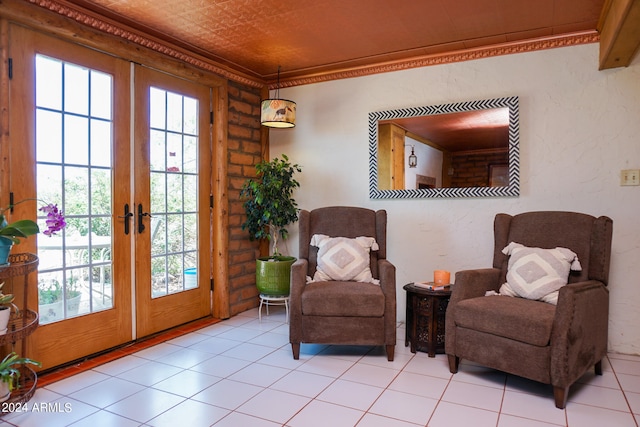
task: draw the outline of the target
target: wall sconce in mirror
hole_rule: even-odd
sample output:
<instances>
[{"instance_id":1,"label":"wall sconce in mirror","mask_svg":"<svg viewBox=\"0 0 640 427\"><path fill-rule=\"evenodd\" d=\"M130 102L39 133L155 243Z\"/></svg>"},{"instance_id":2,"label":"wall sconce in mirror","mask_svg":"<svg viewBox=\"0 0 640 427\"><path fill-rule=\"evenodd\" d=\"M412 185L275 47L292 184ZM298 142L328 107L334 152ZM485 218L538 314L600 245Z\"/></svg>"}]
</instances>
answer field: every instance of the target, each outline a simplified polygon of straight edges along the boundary
<instances>
[{"instance_id":1,"label":"wall sconce in mirror","mask_svg":"<svg viewBox=\"0 0 640 427\"><path fill-rule=\"evenodd\" d=\"M369 113L369 192L371 198L506 197L519 196L519 100L517 96L502 98L407 108ZM411 155L406 159L405 146L412 146ZM416 163L420 156L420 166Z\"/></svg>"},{"instance_id":2,"label":"wall sconce in mirror","mask_svg":"<svg viewBox=\"0 0 640 427\"><path fill-rule=\"evenodd\" d=\"M263 100L261 104L261 123L263 126L277 128L290 128L295 126L296 112L296 102L279 98L279 90L280 68L278 66L278 73L275 98Z\"/></svg>"},{"instance_id":3,"label":"wall sconce in mirror","mask_svg":"<svg viewBox=\"0 0 640 427\"><path fill-rule=\"evenodd\" d=\"M415 146L413 145L411 145L411 153L408 158L408 164L409 168L416 168L417 166L417 157L415 154L414 150ZM407 146L409 145L404 145Z\"/></svg>"}]
</instances>

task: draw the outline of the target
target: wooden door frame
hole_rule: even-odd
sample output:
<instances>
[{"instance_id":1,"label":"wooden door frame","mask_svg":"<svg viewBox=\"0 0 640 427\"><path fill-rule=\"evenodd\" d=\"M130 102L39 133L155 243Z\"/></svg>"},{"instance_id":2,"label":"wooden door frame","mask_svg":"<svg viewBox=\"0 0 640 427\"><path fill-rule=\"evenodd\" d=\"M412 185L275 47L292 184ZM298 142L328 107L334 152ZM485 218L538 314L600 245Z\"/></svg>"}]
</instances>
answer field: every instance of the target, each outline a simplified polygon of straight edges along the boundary
<instances>
[{"instance_id":1,"label":"wooden door frame","mask_svg":"<svg viewBox=\"0 0 640 427\"><path fill-rule=\"evenodd\" d=\"M229 223L228 164L227 160L228 142L227 138L228 130L228 89L226 79L223 85L213 86L212 105L214 120L212 134L212 157L217 160L212 165L212 180L211 184L214 202L212 212L212 252L211 256L213 288L212 297L212 313L213 317L224 319L231 317L230 302L229 275Z\"/></svg>"}]
</instances>

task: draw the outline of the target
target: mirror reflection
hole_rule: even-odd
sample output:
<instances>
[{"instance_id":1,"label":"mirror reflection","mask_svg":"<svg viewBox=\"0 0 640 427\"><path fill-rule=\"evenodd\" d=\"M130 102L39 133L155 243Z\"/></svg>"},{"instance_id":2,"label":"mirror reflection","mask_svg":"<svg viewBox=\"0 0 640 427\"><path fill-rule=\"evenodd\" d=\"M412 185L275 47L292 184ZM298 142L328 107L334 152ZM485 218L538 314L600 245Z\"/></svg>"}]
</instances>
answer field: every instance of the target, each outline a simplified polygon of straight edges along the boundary
<instances>
[{"instance_id":1,"label":"mirror reflection","mask_svg":"<svg viewBox=\"0 0 640 427\"><path fill-rule=\"evenodd\" d=\"M517 196L519 192L518 133L518 97L395 110L370 113L370 194L372 198L399 197L436 197Z\"/></svg>"}]
</instances>

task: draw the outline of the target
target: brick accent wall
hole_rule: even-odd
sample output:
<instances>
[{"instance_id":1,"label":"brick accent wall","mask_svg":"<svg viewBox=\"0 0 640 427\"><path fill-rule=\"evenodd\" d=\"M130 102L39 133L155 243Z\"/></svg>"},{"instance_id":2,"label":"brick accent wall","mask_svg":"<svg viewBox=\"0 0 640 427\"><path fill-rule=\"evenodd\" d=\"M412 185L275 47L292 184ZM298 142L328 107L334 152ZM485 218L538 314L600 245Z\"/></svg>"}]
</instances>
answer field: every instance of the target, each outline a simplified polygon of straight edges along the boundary
<instances>
[{"instance_id":1,"label":"brick accent wall","mask_svg":"<svg viewBox=\"0 0 640 427\"><path fill-rule=\"evenodd\" d=\"M454 171L451 181L451 187L459 188L472 187L487 187L489 184L489 165L508 164L508 153L492 153L490 154L476 154L454 155L452 158L452 167Z\"/></svg>"},{"instance_id":2,"label":"brick accent wall","mask_svg":"<svg viewBox=\"0 0 640 427\"><path fill-rule=\"evenodd\" d=\"M260 242L250 241L247 230L242 230L241 225L245 220L245 215L240 196L241 187L247 178L256 176L254 165L262 159L262 153L260 115L260 89L245 86L229 81L228 86L228 132L229 226L229 296L230 312L232 316L251 308L258 306L259 302L257 289L255 283L255 260L260 252Z\"/></svg>"}]
</instances>

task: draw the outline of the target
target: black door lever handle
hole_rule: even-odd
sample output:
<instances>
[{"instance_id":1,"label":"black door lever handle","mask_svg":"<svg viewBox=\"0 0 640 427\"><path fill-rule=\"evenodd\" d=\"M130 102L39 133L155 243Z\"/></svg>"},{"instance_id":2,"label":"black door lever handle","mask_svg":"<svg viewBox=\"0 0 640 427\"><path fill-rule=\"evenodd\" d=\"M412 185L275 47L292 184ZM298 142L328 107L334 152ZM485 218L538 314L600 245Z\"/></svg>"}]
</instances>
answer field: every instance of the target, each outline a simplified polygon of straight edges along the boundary
<instances>
[{"instance_id":1,"label":"black door lever handle","mask_svg":"<svg viewBox=\"0 0 640 427\"><path fill-rule=\"evenodd\" d=\"M125 235L128 235L130 231L130 222L129 217L133 217L133 213L129 211L129 205L128 203L124 205L124 215L122 216L118 216L118 218L122 218L125 220L124 223L124 231Z\"/></svg>"},{"instance_id":2,"label":"black door lever handle","mask_svg":"<svg viewBox=\"0 0 640 427\"><path fill-rule=\"evenodd\" d=\"M143 212L143 208L141 203L138 206L138 234L142 233L145 229L146 228L143 222L143 217L147 216L149 217L153 217L147 212Z\"/></svg>"}]
</instances>

